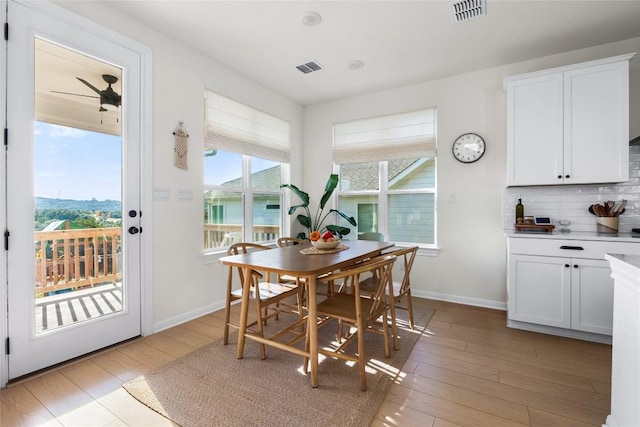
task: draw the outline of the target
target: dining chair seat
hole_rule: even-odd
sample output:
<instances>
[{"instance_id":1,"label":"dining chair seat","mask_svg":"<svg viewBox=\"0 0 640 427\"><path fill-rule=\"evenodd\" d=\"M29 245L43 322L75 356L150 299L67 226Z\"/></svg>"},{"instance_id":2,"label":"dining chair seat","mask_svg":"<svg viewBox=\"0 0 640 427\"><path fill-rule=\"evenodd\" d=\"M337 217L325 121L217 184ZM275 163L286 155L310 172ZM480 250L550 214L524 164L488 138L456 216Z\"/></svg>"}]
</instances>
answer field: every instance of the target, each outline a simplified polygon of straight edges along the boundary
<instances>
[{"instance_id":1,"label":"dining chair seat","mask_svg":"<svg viewBox=\"0 0 640 427\"><path fill-rule=\"evenodd\" d=\"M358 264L356 267L333 273L326 277L326 280L347 282L355 293L348 293L336 292L317 304L318 327L325 326L331 319L337 319L339 326L335 342L318 343L318 352L331 357L357 363L359 368L360 387L363 391L367 389L366 376L366 355L365 341L363 336L364 332L372 332L383 335L385 356L390 358L389 307L385 293L385 289L391 279L392 266L396 259L395 255L383 255ZM371 296L365 297L360 294L360 276L367 273L372 273L379 277L378 290ZM353 340L357 340L357 349L356 353L344 351ZM356 331L350 331L346 337L342 336L343 326L347 326ZM306 348L309 348L309 334L307 334ZM305 357L305 370L309 360ZM377 322L381 317L383 322Z\"/></svg>"},{"instance_id":2,"label":"dining chair seat","mask_svg":"<svg viewBox=\"0 0 640 427\"><path fill-rule=\"evenodd\" d=\"M258 335L264 337L264 326L269 318L278 319L279 314L284 312L295 313L299 319L303 319L302 291L303 287L294 282L272 282L270 274L251 270L251 286L249 294L249 300L254 302L256 309L256 320L247 326L256 327ZM239 328L239 325L230 321L231 302L243 298L244 269L232 266L228 269L227 292L225 311L225 326L223 343L228 345L229 327ZM253 251L270 250L268 246L251 243L237 243L230 246L226 251L230 256ZM266 357L264 344L260 344L261 359ZM234 290L234 277L237 277L240 288ZM289 302L295 298L295 304Z\"/></svg>"}]
</instances>

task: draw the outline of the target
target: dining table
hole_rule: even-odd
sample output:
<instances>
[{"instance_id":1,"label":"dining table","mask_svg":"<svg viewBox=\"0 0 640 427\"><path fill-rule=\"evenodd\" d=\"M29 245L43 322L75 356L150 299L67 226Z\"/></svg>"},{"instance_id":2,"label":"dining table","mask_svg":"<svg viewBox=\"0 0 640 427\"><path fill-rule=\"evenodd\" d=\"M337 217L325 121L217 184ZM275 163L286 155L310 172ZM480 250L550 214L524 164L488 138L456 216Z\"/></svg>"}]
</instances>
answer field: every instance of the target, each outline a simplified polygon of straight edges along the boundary
<instances>
[{"instance_id":1,"label":"dining table","mask_svg":"<svg viewBox=\"0 0 640 427\"><path fill-rule=\"evenodd\" d=\"M336 250L312 250L311 244L306 244L290 246L221 257L219 262L224 265L232 267L238 267L244 270L244 278L241 306L237 350L237 358L242 359L244 355L245 338L310 358L311 387L318 387L318 346L317 323L317 278L322 275L346 268L364 260L377 256L395 245L389 242L358 240L342 240L340 244ZM309 349L302 349L275 339L267 338L251 332L247 328L252 270L298 277L307 285L307 309L306 324L309 340Z\"/></svg>"}]
</instances>

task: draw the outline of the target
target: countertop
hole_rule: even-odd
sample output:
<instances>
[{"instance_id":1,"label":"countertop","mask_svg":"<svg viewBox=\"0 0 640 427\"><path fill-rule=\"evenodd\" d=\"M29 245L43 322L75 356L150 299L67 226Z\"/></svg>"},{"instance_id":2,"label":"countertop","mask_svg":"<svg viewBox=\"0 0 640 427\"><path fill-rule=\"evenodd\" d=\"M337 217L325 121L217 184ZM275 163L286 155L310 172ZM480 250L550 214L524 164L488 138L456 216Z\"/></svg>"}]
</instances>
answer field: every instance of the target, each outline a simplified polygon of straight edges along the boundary
<instances>
[{"instance_id":1,"label":"countertop","mask_svg":"<svg viewBox=\"0 0 640 427\"><path fill-rule=\"evenodd\" d=\"M602 241L627 242L637 243L640 244L640 234L634 233L621 233L612 234L592 232L575 232L563 233L556 231L551 233L541 232L517 232L514 230L504 230L504 236L512 238L524 238L547 239L583 240Z\"/></svg>"},{"instance_id":2,"label":"countertop","mask_svg":"<svg viewBox=\"0 0 640 427\"><path fill-rule=\"evenodd\" d=\"M612 254L605 254L605 258L611 262L614 263L618 260L628 265L631 269L635 269L636 275L640 274L640 256L636 255Z\"/></svg>"}]
</instances>

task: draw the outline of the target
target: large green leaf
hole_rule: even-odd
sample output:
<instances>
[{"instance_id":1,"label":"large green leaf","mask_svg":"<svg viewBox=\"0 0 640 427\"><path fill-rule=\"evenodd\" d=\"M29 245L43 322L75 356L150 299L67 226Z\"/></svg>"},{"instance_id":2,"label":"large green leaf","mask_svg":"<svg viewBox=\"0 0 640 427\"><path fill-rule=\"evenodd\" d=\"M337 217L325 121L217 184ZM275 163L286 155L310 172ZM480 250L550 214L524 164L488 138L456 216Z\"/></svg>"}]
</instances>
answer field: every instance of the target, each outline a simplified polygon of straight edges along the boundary
<instances>
[{"instance_id":1,"label":"large green leaf","mask_svg":"<svg viewBox=\"0 0 640 427\"><path fill-rule=\"evenodd\" d=\"M339 180L339 176L336 174L331 174L325 186L325 191L321 199L320 205L320 209L323 209L331 197L333 192L337 186Z\"/></svg>"},{"instance_id":2,"label":"large green leaf","mask_svg":"<svg viewBox=\"0 0 640 427\"><path fill-rule=\"evenodd\" d=\"M283 184L279 187L284 188L288 188L293 192L301 199L303 203L298 206L306 207L309 205L310 199L309 194L301 190L296 186L292 184Z\"/></svg>"},{"instance_id":3,"label":"large green leaf","mask_svg":"<svg viewBox=\"0 0 640 427\"><path fill-rule=\"evenodd\" d=\"M305 215L301 215L301 214L297 216L297 219L301 225L303 225L305 228L310 229L312 225L311 226L311 221L309 217Z\"/></svg>"},{"instance_id":4,"label":"large green leaf","mask_svg":"<svg viewBox=\"0 0 640 427\"><path fill-rule=\"evenodd\" d=\"M341 237L350 233L351 230L348 228L336 225L328 225L325 227L335 235L337 235Z\"/></svg>"},{"instance_id":5,"label":"large green leaf","mask_svg":"<svg viewBox=\"0 0 640 427\"><path fill-rule=\"evenodd\" d=\"M357 226L357 223L354 217L351 217L346 214L343 212L335 209L331 209L330 212L334 212L337 213L343 218L348 221L351 225L356 226Z\"/></svg>"}]
</instances>

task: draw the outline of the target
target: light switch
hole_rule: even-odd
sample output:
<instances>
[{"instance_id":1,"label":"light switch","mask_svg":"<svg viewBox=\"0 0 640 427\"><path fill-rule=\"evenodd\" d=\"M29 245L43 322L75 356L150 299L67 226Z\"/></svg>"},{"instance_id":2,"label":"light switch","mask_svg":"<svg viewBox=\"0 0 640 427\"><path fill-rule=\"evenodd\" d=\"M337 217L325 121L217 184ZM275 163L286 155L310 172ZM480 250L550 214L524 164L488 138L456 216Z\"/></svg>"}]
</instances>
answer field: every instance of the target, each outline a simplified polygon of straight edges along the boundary
<instances>
[{"instance_id":1,"label":"light switch","mask_svg":"<svg viewBox=\"0 0 640 427\"><path fill-rule=\"evenodd\" d=\"M168 201L170 197L170 190L167 188L158 188L154 187L153 190L153 200L156 201Z\"/></svg>"}]
</instances>

